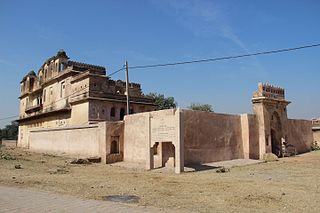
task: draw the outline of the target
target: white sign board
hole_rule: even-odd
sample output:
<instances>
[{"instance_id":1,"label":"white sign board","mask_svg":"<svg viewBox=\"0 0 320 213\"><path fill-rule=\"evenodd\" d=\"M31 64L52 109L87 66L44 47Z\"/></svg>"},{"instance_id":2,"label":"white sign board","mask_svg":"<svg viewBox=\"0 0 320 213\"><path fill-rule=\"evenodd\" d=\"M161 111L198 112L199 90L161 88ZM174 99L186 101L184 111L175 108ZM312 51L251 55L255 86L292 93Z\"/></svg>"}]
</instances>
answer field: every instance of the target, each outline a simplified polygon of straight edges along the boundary
<instances>
[{"instance_id":1,"label":"white sign board","mask_svg":"<svg viewBox=\"0 0 320 213\"><path fill-rule=\"evenodd\" d=\"M174 116L163 116L165 117L157 118L151 118L151 142L166 142L175 141L176 137L176 133L177 127L176 128L177 123Z\"/></svg>"}]
</instances>

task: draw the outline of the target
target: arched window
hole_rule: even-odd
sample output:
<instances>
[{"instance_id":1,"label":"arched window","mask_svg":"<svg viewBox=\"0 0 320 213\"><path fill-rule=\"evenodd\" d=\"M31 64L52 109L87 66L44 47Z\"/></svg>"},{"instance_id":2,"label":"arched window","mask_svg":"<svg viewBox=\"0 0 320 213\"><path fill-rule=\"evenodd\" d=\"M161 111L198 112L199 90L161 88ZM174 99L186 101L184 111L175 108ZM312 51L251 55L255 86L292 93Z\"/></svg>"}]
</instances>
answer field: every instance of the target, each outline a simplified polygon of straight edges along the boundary
<instances>
[{"instance_id":1,"label":"arched window","mask_svg":"<svg viewBox=\"0 0 320 213\"><path fill-rule=\"evenodd\" d=\"M111 143L111 145L110 149L111 147L110 152L112 154L118 154L119 152L119 143L115 140L114 139Z\"/></svg>"},{"instance_id":2,"label":"arched window","mask_svg":"<svg viewBox=\"0 0 320 213\"><path fill-rule=\"evenodd\" d=\"M64 64L62 63L60 63L59 70L61 73L64 69Z\"/></svg>"},{"instance_id":3,"label":"arched window","mask_svg":"<svg viewBox=\"0 0 320 213\"><path fill-rule=\"evenodd\" d=\"M116 108L112 107L110 112L110 116L113 117L115 117L115 109Z\"/></svg>"}]
</instances>

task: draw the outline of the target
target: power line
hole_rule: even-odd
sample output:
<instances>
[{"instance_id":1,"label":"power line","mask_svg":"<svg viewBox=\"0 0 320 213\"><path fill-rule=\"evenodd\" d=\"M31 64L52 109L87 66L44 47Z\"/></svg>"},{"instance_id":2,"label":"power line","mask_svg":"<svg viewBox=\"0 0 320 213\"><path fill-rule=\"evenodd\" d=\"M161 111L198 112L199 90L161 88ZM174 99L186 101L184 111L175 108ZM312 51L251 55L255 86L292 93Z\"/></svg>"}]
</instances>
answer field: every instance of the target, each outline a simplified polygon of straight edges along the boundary
<instances>
[{"instance_id":1,"label":"power line","mask_svg":"<svg viewBox=\"0 0 320 213\"><path fill-rule=\"evenodd\" d=\"M228 56L213 58L204 59L188 61L175 62L171 63L155 64L144 65L140 65L129 67L131 69L138 69L151 68L160 67L171 66L188 64L197 63L211 62L216 61L234 59L240 58L247 57L262 55L272 54L286 52L293 51L310 48L319 47L320 43L316 43L316 44L301 46L290 48L281 49L266 51L259 52L248 54L239 55L233 56ZM83 90L88 88L84 87L83 89L76 91L73 93L63 98L56 100L47 106L51 106L59 101L63 99L65 99L73 95L82 91ZM108 76L111 76L125 69L124 65L123 67L109 74ZM19 117L19 115L15 116L13 116L2 118L0 118L0 122L2 120L6 120L12 118Z\"/></svg>"},{"instance_id":2,"label":"power line","mask_svg":"<svg viewBox=\"0 0 320 213\"><path fill-rule=\"evenodd\" d=\"M247 57L262 55L272 54L286 52L293 51L310 48L319 47L320 45L320 43L316 43L318 44L314 44L296 47L290 48L280 49L267 51L259 52L248 54L238 55L232 56L228 56L213 58L204 59L188 61L175 62L169 63L158 64L140 65L129 67L129 69L139 69L152 68L170 66L182 65L186 64L199 63L209 62L225 60L234 59L240 58Z\"/></svg>"},{"instance_id":3,"label":"power line","mask_svg":"<svg viewBox=\"0 0 320 213\"><path fill-rule=\"evenodd\" d=\"M123 65L123 67L116 71L112 72L112 73L107 75L107 76L111 76L123 70L124 70L125 67Z\"/></svg>"},{"instance_id":4,"label":"power line","mask_svg":"<svg viewBox=\"0 0 320 213\"><path fill-rule=\"evenodd\" d=\"M12 116L1 118L0 117L0 121L9 119L19 117L17 114L16 116Z\"/></svg>"}]
</instances>

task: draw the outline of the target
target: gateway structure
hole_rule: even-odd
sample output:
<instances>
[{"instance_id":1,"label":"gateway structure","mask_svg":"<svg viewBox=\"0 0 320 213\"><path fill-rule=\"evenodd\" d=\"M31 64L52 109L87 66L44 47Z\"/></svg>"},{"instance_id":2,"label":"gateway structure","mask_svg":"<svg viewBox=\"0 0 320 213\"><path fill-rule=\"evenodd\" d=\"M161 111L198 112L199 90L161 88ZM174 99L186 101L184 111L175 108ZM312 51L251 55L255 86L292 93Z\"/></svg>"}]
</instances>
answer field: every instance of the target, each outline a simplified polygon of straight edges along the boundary
<instances>
[{"instance_id":1,"label":"gateway structure","mask_svg":"<svg viewBox=\"0 0 320 213\"><path fill-rule=\"evenodd\" d=\"M266 84L259 83L258 91L254 93L252 100L254 114L248 114L234 115L178 109L167 110L155 112L149 112L126 116L124 123L124 161L135 162L141 162L146 165L146 169L150 169L162 167L175 167L176 174L182 172L185 165L203 164L212 162L236 159L263 159L266 153L273 153L281 157L284 153L283 146L293 148L294 153L289 154L297 154L310 151L310 148L313 141L312 124L311 120L304 120L288 119L287 114L287 106L290 102L285 99L285 89ZM140 131L134 131L137 126Z\"/></svg>"}]
</instances>

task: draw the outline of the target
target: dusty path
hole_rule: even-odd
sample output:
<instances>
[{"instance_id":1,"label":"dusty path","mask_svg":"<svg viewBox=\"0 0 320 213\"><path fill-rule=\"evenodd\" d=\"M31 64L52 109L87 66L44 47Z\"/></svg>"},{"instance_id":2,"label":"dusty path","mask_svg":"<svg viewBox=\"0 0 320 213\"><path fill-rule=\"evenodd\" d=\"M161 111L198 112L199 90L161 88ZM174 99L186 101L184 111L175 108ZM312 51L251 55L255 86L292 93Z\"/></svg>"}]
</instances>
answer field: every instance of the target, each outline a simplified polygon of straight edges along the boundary
<instances>
[{"instance_id":1,"label":"dusty path","mask_svg":"<svg viewBox=\"0 0 320 213\"><path fill-rule=\"evenodd\" d=\"M155 208L149 207L140 207L125 205L118 204L106 201L101 201L84 199L80 199L69 196L31 190L0 186L0 212L3 213L9 212L12 213L28 213L53 212L62 213L60 212L71 213L89 212L102 213L143 213L178 213L178 211L160 210Z\"/></svg>"},{"instance_id":2,"label":"dusty path","mask_svg":"<svg viewBox=\"0 0 320 213\"><path fill-rule=\"evenodd\" d=\"M134 195L140 197L138 206L152 206L157 208L187 210L194 212L314 212L320 212L320 151L309 153L291 158L287 158L272 162L233 168L227 173L216 173L215 168L196 172L189 172L178 175L159 171L150 172L119 167L114 165L93 164L89 165L71 165L67 162L71 159L27 152L20 149L6 149L2 151L3 155L9 155L15 158L0 159L0 185L5 186L24 188L33 188L43 191L74 196L83 199L89 199L102 200L102 196L115 195ZM21 165L22 169L14 169L17 164Z\"/></svg>"}]
</instances>

